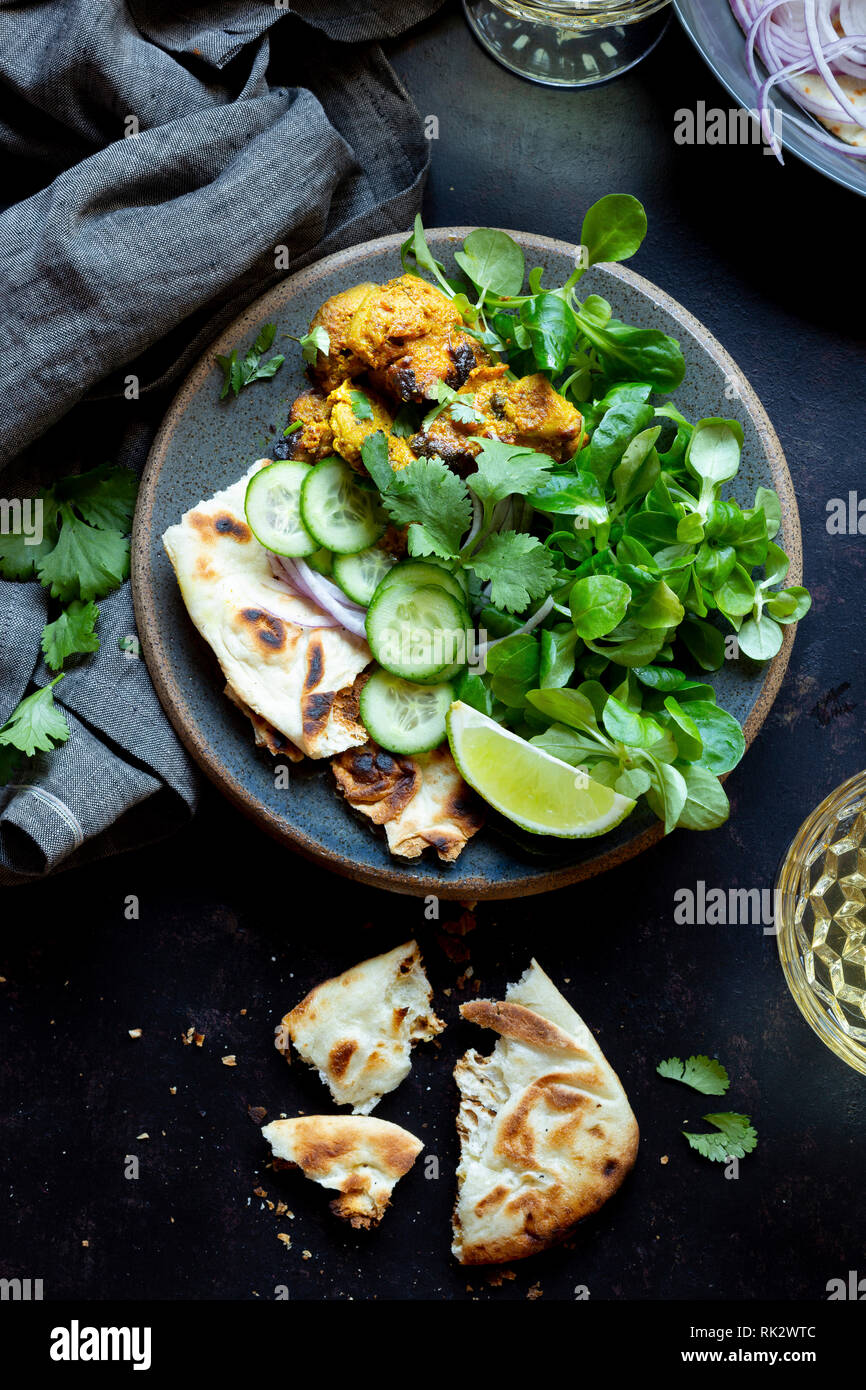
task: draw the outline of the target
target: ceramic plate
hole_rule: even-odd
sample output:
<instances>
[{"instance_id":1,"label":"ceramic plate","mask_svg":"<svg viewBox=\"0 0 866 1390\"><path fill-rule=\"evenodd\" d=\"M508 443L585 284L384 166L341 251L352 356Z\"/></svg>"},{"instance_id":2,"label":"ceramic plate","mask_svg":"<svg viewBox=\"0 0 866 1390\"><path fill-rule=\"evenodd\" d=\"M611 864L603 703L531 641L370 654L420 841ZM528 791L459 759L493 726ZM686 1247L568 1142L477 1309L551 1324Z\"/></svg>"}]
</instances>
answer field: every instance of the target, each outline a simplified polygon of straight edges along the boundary
<instances>
[{"instance_id":1,"label":"ceramic plate","mask_svg":"<svg viewBox=\"0 0 866 1390\"><path fill-rule=\"evenodd\" d=\"M192 756L229 799L285 844L340 873L397 892L470 900L504 898L546 891L597 874L651 846L662 832L649 811L638 811L609 835L586 841L533 840L531 850L511 838L498 823L479 834L451 867L430 856L413 863L392 859L383 840L338 799L328 765L306 761L292 769L290 789L276 789L271 757L253 746L249 722L226 700L216 659L189 621L160 535L190 507L236 480L256 458L265 456L285 425L289 404L306 384L299 352L284 340L287 362L272 381L257 383L229 402L219 401L222 375L213 358L237 348L242 357L266 322L277 322L280 333L302 334L322 300L363 280L382 282L400 273L400 235L370 242L332 256L290 277L259 299L217 339L182 385L154 441L141 488L133 538L133 589L138 627L150 673L169 718ZM680 339L687 364L686 380L674 398L689 418L723 415L740 419L746 436L743 462L734 491L739 502L750 505L758 485L776 488L783 504L780 542L792 560L787 583L801 583L801 538L794 492L781 447L762 406L734 362L701 324L666 294L627 269L611 266L592 268L581 285L608 298L617 317L637 325L662 329ZM788 661L795 629L787 627L783 649L767 668L731 661L713 678L720 704L738 716L750 744L775 698ZM511 232L524 249L528 266L543 265L546 283L563 283L574 266L575 247L548 238ZM470 228L447 228L426 233L434 253L447 264ZM732 775L748 778L748 763Z\"/></svg>"}]
</instances>

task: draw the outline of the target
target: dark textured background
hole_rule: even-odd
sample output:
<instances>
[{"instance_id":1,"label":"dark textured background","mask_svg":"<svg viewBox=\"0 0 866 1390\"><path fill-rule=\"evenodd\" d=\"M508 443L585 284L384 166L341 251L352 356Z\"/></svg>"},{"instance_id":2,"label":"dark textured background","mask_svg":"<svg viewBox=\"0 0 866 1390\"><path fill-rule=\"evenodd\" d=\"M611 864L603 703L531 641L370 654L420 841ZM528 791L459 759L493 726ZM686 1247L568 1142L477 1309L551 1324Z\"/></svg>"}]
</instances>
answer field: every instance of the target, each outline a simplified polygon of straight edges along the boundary
<instances>
[{"instance_id":1,"label":"dark textured background","mask_svg":"<svg viewBox=\"0 0 866 1390\"><path fill-rule=\"evenodd\" d=\"M188 833L147 851L6 895L2 904L3 1132L0 1275L44 1278L46 1298L270 1299L285 1284L294 1298L524 1298L534 1284L546 1299L570 1299L582 1284L594 1299L822 1299L827 1282L863 1265L865 1081L826 1051L799 1016L784 986L773 939L758 926L675 926L674 892L695 885L771 888L778 861L803 817L829 790L861 767L864 697L863 538L827 535L826 500L863 485L864 358L854 300L862 281L864 203L792 160L784 170L758 149L676 147L672 138L676 108L730 103L675 26L645 65L609 86L574 94L533 87L492 64L474 43L455 8L395 46L393 56L422 111L440 120L425 222L505 225L578 241L583 210L606 191L633 191L647 206L651 232L633 267L671 293L715 332L756 388L779 432L798 491L813 613L800 627L790 671L762 734L728 785L734 811L727 827L702 837L683 833L599 881L546 897L478 908L468 961L453 960L419 902L352 886L275 847L208 789L201 814ZM533 952L588 1020L629 1091L644 1136L636 1170L618 1196L562 1249L513 1267L514 1280L458 1269L447 1253L455 1144L452 1060L481 1034L453 1020L475 982L493 996L521 972ZM290 1070L271 1047L272 1025L319 978L418 933L448 1030L437 1045L418 1049L412 1077L375 1111L416 1131L440 1162L441 1177L425 1181L422 1163L398 1186L394 1206L378 1234L352 1233L329 1216L326 1192L291 1173L274 1177L247 1106L288 1113L330 1108L326 1092L301 1064ZM749 1112L761 1138L735 1182L690 1151L678 1131L718 1107ZM720 1054L733 1080L722 1102L656 1078L659 1058L703 1050ZM252 1192L259 1184L296 1214L280 1221ZM206 1033L202 1049L181 1045L190 1024ZM124 1179L126 1154L140 1157L140 1179ZM125 920L124 900L139 895L140 921Z\"/></svg>"}]
</instances>

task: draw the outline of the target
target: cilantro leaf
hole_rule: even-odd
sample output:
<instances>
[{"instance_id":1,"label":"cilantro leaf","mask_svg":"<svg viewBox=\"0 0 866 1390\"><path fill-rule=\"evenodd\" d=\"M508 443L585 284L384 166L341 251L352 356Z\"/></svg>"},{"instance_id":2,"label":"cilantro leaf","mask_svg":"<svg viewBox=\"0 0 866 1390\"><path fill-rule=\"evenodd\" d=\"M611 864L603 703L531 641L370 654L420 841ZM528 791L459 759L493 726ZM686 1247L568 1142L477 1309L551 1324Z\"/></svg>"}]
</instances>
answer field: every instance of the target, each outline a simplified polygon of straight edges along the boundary
<instances>
[{"instance_id":1,"label":"cilantro leaf","mask_svg":"<svg viewBox=\"0 0 866 1390\"><path fill-rule=\"evenodd\" d=\"M437 555L441 558L453 558L458 554L463 536L470 526L472 518L472 506L465 483L438 458L415 460L394 475L389 488L382 499L386 511L397 524L409 524L409 548L412 555Z\"/></svg>"},{"instance_id":2,"label":"cilantro leaf","mask_svg":"<svg viewBox=\"0 0 866 1390\"><path fill-rule=\"evenodd\" d=\"M369 400L363 392L355 390L350 392L350 400L353 416L356 421L368 420L373 418L373 412L371 404Z\"/></svg>"},{"instance_id":3,"label":"cilantro leaf","mask_svg":"<svg viewBox=\"0 0 866 1390\"><path fill-rule=\"evenodd\" d=\"M730 1085L729 1076L724 1066L716 1059L711 1059L704 1055L698 1055L687 1058L685 1062L675 1056L660 1063L656 1071L663 1077L681 1082L704 1094L711 1095L724 1095Z\"/></svg>"},{"instance_id":4,"label":"cilantro leaf","mask_svg":"<svg viewBox=\"0 0 866 1390\"><path fill-rule=\"evenodd\" d=\"M84 603L76 599L60 615L55 621L45 626L41 643L47 666L54 671L59 670L70 655L94 652L99 649L100 643L94 630L99 610L93 602Z\"/></svg>"},{"instance_id":5,"label":"cilantro leaf","mask_svg":"<svg viewBox=\"0 0 866 1390\"><path fill-rule=\"evenodd\" d=\"M531 601L545 596L556 581L556 570L549 551L537 538L531 535L512 531L493 534L485 541L480 550L466 561L474 570L479 579L491 583L490 601L493 606L515 613L523 612Z\"/></svg>"},{"instance_id":6,"label":"cilantro leaf","mask_svg":"<svg viewBox=\"0 0 866 1390\"><path fill-rule=\"evenodd\" d=\"M439 404L425 415L422 422L422 430L427 431L430 425L447 409L456 422L468 424L484 424L484 417L475 407L473 394L461 392L448 386L443 380L437 379L433 388L433 396Z\"/></svg>"},{"instance_id":7,"label":"cilantro leaf","mask_svg":"<svg viewBox=\"0 0 866 1390\"><path fill-rule=\"evenodd\" d=\"M405 403L400 408L393 422L391 432L396 438L408 438L418 432L417 407L412 403Z\"/></svg>"},{"instance_id":8,"label":"cilantro leaf","mask_svg":"<svg viewBox=\"0 0 866 1390\"><path fill-rule=\"evenodd\" d=\"M498 440L478 438L473 441L483 446L477 457L478 471L468 479L468 485L486 507L513 494L528 494L546 486L549 482L553 461L548 455L537 453L524 447L505 444Z\"/></svg>"},{"instance_id":9,"label":"cilantro leaf","mask_svg":"<svg viewBox=\"0 0 866 1390\"><path fill-rule=\"evenodd\" d=\"M319 353L327 357L330 353L330 339L328 331L320 324L298 340L304 361L311 365L315 365Z\"/></svg>"},{"instance_id":10,"label":"cilantro leaf","mask_svg":"<svg viewBox=\"0 0 866 1390\"><path fill-rule=\"evenodd\" d=\"M382 494L386 493L392 485L395 475L391 465L387 438L382 430L378 430L366 438L362 443L360 449L363 463Z\"/></svg>"},{"instance_id":11,"label":"cilantro leaf","mask_svg":"<svg viewBox=\"0 0 866 1390\"><path fill-rule=\"evenodd\" d=\"M724 1162L733 1157L743 1157L755 1149L757 1142L757 1133L751 1125L748 1116L733 1112L704 1115L703 1119L714 1126L718 1133L693 1134L686 1131L682 1132L693 1149L712 1161Z\"/></svg>"},{"instance_id":12,"label":"cilantro leaf","mask_svg":"<svg viewBox=\"0 0 866 1390\"><path fill-rule=\"evenodd\" d=\"M472 397L465 392L462 399L458 398L451 402L449 409L450 416L455 422L465 424L483 424L484 417L474 406Z\"/></svg>"},{"instance_id":13,"label":"cilantro leaf","mask_svg":"<svg viewBox=\"0 0 866 1390\"><path fill-rule=\"evenodd\" d=\"M57 508L53 492L41 492L35 503L42 505L42 540L37 544L27 544L27 537L20 531L11 531L7 534L0 533L0 578L11 580L24 580L34 578L38 564L53 548L57 540ZM38 519L35 513L30 518L31 526Z\"/></svg>"},{"instance_id":14,"label":"cilantro leaf","mask_svg":"<svg viewBox=\"0 0 866 1390\"><path fill-rule=\"evenodd\" d=\"M261 331L255 342L252 352L258 356L260 356L269 350L273 343L276 335L276 323L267 323Z\"/></svg>"},{"instance_id":15,"label":"cilantro leaf","mask_svg":"<svg viewBox=\"0 0 866 1390\"><path fill-rule=\"evenodd\" d=\"M61 678L62 674L48 685L23 699L0 730L0 746L10 746L31 757L38 751L50 752L57 744L65 742L69 737L69 728L63 713L54 703L53 688Z\"/></svg>"},{"instance_id":16,"label":"cilantro leaf","mask_svg":"<svg viewBox=\"0 0 866 1390\"><path fill-rule=\"evenodd\" d=\"M53 596L65 603L78 598L86 601L106 595L125 581L129 572L129 539L114 529L98 529L88 525L76 516L68 502L59 506L60 532L56 547L36 564L40 580Z\"/></svg>"},{"instance_id":17,"label":"cilantro leaf","mask_svg":"<svg viewBox=\"0 0 866 1390\"><path fill-rule=\"evenodd\" d=\"M237 350L233 350L229 356L215 353L215 359L225 375L219 399L225 399L230 391L237 397L242 389L257 380L272 378L286 360L283 354L276 355L263 364L260 360L272 345L276 334L276 324L268 323L263 328L242 362L238 360Z\"/></svg>"},{"instance_id":18,"label":"cilantro leaf","mask_svg":"<svg viewBox=\"0 0 866 1390\"><path fill-rule=\"evenodd\" d=\"M113 529L124 533L130 529L133 515L138 485L137 477L131 470L105 463L88 472L64 479L55 486L58 500L71 502L85 521L100 529Z\"/></svg>"}]
</instances>

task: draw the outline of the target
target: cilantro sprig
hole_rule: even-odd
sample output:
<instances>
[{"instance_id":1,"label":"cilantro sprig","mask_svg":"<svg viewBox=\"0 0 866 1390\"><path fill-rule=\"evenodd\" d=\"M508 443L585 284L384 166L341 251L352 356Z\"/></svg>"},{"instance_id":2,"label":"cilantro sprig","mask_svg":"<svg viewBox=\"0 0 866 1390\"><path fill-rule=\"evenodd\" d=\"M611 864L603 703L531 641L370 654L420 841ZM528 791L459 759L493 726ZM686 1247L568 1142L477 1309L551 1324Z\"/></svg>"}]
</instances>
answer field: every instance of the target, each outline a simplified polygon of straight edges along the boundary
<instances>
[{"instance_id":1,"label":"cilantro sprig","mask_svg":"<svg viewBox=\"0 0 866 1390\"><path fill-rule=\"evenodd\" d=\"M138 481L131 471L105 463L87 472L68 477L41 491L37 500L42 520L42 538L38 544L28 545L20 534L0 535L0 578L11 580L39 579L60 609L42 630L41 645L47 668L57 673L51 682L23 699L0 727L0 786L16 775L23 759L49 752L70 737L64 713L54 702L54 690L70 657L97 652L100 644L96 629L99 611L96 603L121 585L129 575L129 539Z\"/></svg>"},{"instance_id":2,"label":"cilantro sprig","mask_svg":"<svg viewBox=\"0 0 866 1390\"><path fill-rule=\"evenodd\" d=\"M438 457L416 459L399 472L391 470L384 433L377 431L361 444L362 460L381 493L383 506L393 522L408 527L408 549L413 556L435 556L449 562L452 568L473 571L478 581L490 585L490 603L508 612L522 612L532 600L545 598L556 579L556 570L549 552L537 536L508 528L494 529L496 506L547 477L551 459L524 448L507 446L496 440L478 439L477 471L464 481ZM477 527L472 526L476 506L480 517Z\"/></svg>"},{"instance_id":3,"label":"cilantro sprig","mask_svg":"<svg viewBox=\"0 0 866 1390\"><path fill-rule=\"evenodd\" d=\"M286 360L284 354L277 354L263 362L262 358L272 346L276 335L277 325L269 322L262 329L253 346L243 359L239 358L237 349L233 349L230 355L215 354L215 360L223 371L224 379L219 399L225 399L231 391L236 398L244 388L259 380L272 378Z\"/></svg>"},{"instance_id":4,"label":"cilantro sprig","mask_svg":"<svg viewBox=\"0 0 866 1390\"><path fill-rule=\"evenodd\" d=\"M712 1131L697 1133L687 1130L681 1131L691 1147L710 1161L725 1162L734 1157L741 1158L755 1149L758 1137L749 1117L738 1112L731 1111L703 1115L703 1120L714 1127ZM728 1091L730 1084L729 1074L720 1061L702 1054L690 1056L684 1061L678 1057L672 1057L659 1063L656 1070L662 1077L680 1082L705 1095L721 1096Z\"/></svg>"},{"instance_id":5,"label":"cilantro sprig","mask_svg":"<svg viewBox=\"0 0 866 1390\"><path fill-rule=\"evenodd\" d=\"M660 1063L657 1068L658 1074L666 1078L679 1081L704 1094L719 1096L725 1094L730 1084L727 1069L716 1059L701 1054L689 1057L683 1062L679 1057L673 1057Z\"/></svg>"},{"instance_id":6,"label":"cilantro sprig","mask_svg":"<svg viewBox=\"0 0 866 1390\"><path fill-rule=\"evenodd\" d=\"M725 1112L702 1116L704 1121L714 1126L715 1132L696 1133L682 1131L690 1146L703 1156L714 1162L726 1162L733 1157L741 1158L754 1150L757 1144L757 1133L751 1124L748 1116L734 1112Z\"/></svg>"}]
</instances>

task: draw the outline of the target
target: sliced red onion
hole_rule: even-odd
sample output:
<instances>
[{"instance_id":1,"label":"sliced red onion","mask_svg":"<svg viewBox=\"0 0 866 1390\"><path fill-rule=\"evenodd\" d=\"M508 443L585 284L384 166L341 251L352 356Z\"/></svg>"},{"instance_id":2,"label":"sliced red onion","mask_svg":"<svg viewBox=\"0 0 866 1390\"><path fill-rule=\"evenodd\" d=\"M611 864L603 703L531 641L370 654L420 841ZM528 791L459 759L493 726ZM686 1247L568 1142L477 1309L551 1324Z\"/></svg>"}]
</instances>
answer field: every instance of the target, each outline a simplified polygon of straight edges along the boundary
<instances>
[{"instance_id":1,"label":"sliced red onion","mask_svg":"<svg viewBox=\"0 0 866 1390\"><path fill-rule=\"evenodd\" d=\"M827 122L850 124L866 130L866 119L837 79L844 74L866 82L866 0L755 0L729 0L733 13L746 34L746 59L749 73L756 88L760 121L766 140L783 163L782 153L771 120L770 93L775 86L781 86L789 97L805 111ZM820 144L854 158L866 158L866 151L796 117L786 117ZM813 75L821 79L829 93L829 98L802 91L792 84L791 78ZM759 56L769 76L762 77L758 69Z\"/></svg>"},{"instance_id":2,"label":"sliced red onion","mask_svg":"<svg viewBox=\"0 0 866 1390\"><path fill-rule=\"evenodd\" d=\"M343 595L341 601L337 601L332 591L337 588L301 560L284 558L282 562L294 579L299 589L306 594L327 613L336 619L340 626L356 636L365 638L366 634L363 609L353 604Z\"/></svg>"},{"instance_id":3,"label":"sliced red onion","mask_svg":"<svg viewBox=\"0 0 866 1390\"><path fill-rule=\"evenodd\" d=\"M498 638L490 642L481 643L476 646L474 655L476 664L484 662L489 651L508 638L523 635L530 632L545 619L554 607L553 597L549 596L535 613L520 627L505 637Z\"/></svg>"},{"instance_id":4,"label":"sliced red onion","mask_svg":"<svg viewBox=\"0 0 866 1390\"><path fill-rule=\"evenodd\" d=\"M274 577L293 597L302 598L311 603L310 595L302 594L294 581L283 567L280 557L269 553L269 564ZM338 626L337 618L321 610L317 615L293 614L291 621L304 628L330 628Z\"/></svg>"}]
</instances>

